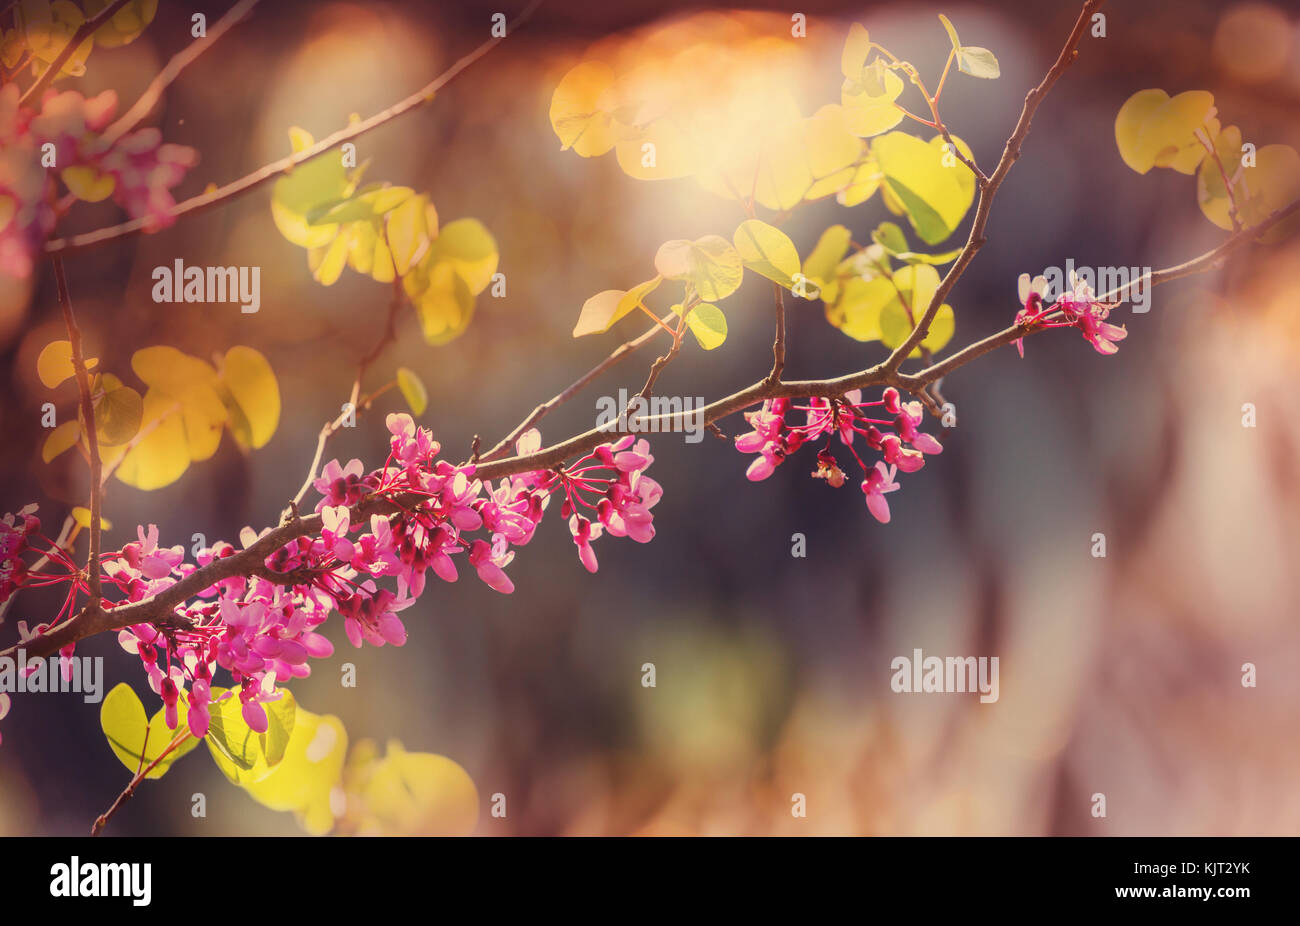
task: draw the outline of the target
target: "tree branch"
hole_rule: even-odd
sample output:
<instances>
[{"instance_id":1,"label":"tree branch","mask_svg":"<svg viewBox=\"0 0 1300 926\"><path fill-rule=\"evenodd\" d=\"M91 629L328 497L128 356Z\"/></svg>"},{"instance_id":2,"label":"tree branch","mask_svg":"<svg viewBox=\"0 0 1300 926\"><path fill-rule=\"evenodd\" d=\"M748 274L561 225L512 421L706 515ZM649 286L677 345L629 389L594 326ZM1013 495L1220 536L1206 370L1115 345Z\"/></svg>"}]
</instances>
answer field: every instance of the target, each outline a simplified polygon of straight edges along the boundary
<instances>
[{"instance_id":1,"label":"tree branch","mask_svg":"<svg viewBox=\"0 0 1300 926\"><path fill-rule=\"evenodd\" d=\"M339 130L308 148L268 164L211 192L195 196L180 203L171 211L171 217L176 218L205 211L246 193L323 154L343 143L359 137L431 101L438 92L506 38L492 37L458 60L453 65L424 87L386 109L366 119ZM83 250L116 240L140 234L152 227L152 219L138 218L121 224L82 234L48 241L43 249L47 255L61 255ZM507 36L531 17L543 0L532 0L528 7L507 26Z\"/></svg>"},{"instance_id":2,"label":"tree branch","mask_svg":"<svg viewBox=\"0 0 1300 926\"><path fill-rule=\"evenodd\" d=\"M270 573L264 560L290 541L319 531L324 524L320 515L313 513L273 528L246 549L202 566L160 593L141 601L106 609L84 609L74 618L45 633L20 643L29 658L45 658L68 644L96 634L140 623L176 622L174 609L222 579L251 575L274 576L276 580L295 578L290 574ZM855 388L891 385L914 392L979 356L1020 337L1051 329L1013 326L911 376L890 371L884 362L858 372L828 379L771 383L764 379L704 407L702 415L705 426L769 398L839 396ZM485 481L531 471L550 469L609 440L609 430L595 428L535 452L478 465L475 476ZM1150 287L1211 269L1219 259L1300 211L1298 200L1252 228L1232 236L1216 248L1182 264L1159 270L1104 295L1107 302L1122 298L1144 280ZM641 433L678 432L695 425L694 411L640 416L633 419ZM407 502L418 502L423 496L412 495L389 499L380 497L364 499L350 509L350 523L362 523L372 514L394 514ZM0 657L15 657L19 644L0 653Z\"/></svg>"},{"instance_id":3,"label":"tree branch","mask_svg":"<svg viewBox=\"0 0 1300 926\"><path fill-rule=\"evenodd\" d=\"M1086 0L1058 58L1038 86L1029 91L1016 126L1007 141L996 169L980 187L975 217L966 243L957 259L942 280L923 316L910 335L891 355L886 362L887 370L896 371L917 346L924 340L940 307L986 240L985 233L993 198L1015 162L1020 156L1021 147L1028 134L1034 113L1048 92L1077 56L1077 45L1086 31L1092 15L1102 4L1103 0Z\"/></svg>"},{"instance_id":4,"label":"tree branch","mask_svg":"<svg viewBox=\"0 0 1300 926\"><path fill-rule=\"evenodd\" d=\"M177 77L182 71L243 18L256 6L259 0L240 0L207 30L205 36L192 42L184 49L172 57L164 68L151 82L132 107L107 128L102 137L109 146L143 120L157 103L163 92Z\"/></svg>"}]
</instances>

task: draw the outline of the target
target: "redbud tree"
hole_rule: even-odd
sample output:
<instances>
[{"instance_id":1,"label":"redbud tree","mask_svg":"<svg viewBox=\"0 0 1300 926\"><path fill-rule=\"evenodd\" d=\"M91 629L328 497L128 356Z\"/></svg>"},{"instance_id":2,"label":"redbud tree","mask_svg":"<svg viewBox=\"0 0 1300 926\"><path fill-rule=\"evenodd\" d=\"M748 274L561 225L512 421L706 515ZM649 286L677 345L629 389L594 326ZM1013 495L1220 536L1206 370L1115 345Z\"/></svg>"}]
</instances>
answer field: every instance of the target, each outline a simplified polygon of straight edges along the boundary
<instances>
[{"instance_id":1,"label":"redbud tree","mask_svg":"<svg viewBox=\"0 0 1300 926\"><path fill-rule=\"evenodd\" d=\"M490 445L420 426L431 397L414 371L385 367L386 347L417 332L431 346L449 345L471 325L479 299L500 279L495 235L474 217L440 215L431 193L372 177L351 142L424 106L524 25L535 9L491 22L487 40L414 93L321 139L290 125L285 157L179 203L173 193L200 158L143 123L171 81L257 6L242 0L167 65L135 104L121 112L115 92L84 94L76 85L102 49L129 43L151 24L158 4L149 0L26 0L5 6L0 59L0 272L13 279L52 274L65 334L41 350L36 371L58 416L39 451L46 463L71 452L86 463L86 503L65 513L32 503L0 520L0 614L28 588L58 588L63 605L37 622L6 623L20 674L49 659L68 673L78 642L106 632L137 659L155 709L151 717L131 683L118 683L100 706L104 737L130 774L119 798L92 826L96 833L145 780L159 778L201 744L230 781L273 810L292 811L308 832L471 831L479 813L474 783L451 758L349 742L339 718L312 713L294 700L292 683L337 654L325 629L339 626L350 647L404 645L409 631L401 613L437 584L467 578L500 595L516 592L509 565L532 542L571 544L580 567L594 573L609 537L645 544L655 539L654 508L666 490L651 474L655 456L646 434L705 428L735 444L737 481L811 476L857 499L843 515L890 523L890 497L949 442L944 377L977 359L1053 331L1104 358L1120 349L1128 331L1110 315L1137 292L1213 267L1234 249L1279 239L1300 205L1300 156L1286 145L1246 146L1204 90L1138 89L1116 114L1109 152L1140 174L1162 167L1193 177L1200 210L1228 234L1214 250L1101 291L1078 277L1051 288L1046 277L1007 268L1007 326L954 348L962 276L983 247L995 195L1016 164L1035 117L1095 26L1102 0L1086 0L1049 70L1029 93L1000 153L975 151L961 139L961 116L944 112L944 90L955 81L981 81L996 93L1001 72L995 50L966 42L947 16L938 18L952 45L944 62L904 61L862 23L846 28L840 60L815 63L841 80L839 98L801 112L778 67L727 41L687 45L673 53L576 60L553 87L548 118L561 146L583 160L612 156L630 179L690 184L735 206L735 223L703 237L670 240L644 257L645 279L594 293L577 312L573 337L603 337L626 316L646 315L649 325ZM84 345L65 268L95 245L139 234L165 234L175 222L256 191L269 195L269 222L306 254L299 272L326 287L352 272L386 287L387 312L376 340L358 353L354 380L340 416L323 424L303 481L285 486L285 507L231 538L189 547L146 523L118 536L101 512L115 482L148 491L194 477L226 438L254 453L275 434L282 410L276 373L256 345L228 345L210 361L165 345L140 344L126 369L106 370ZM748 274L770 285L773 340L764 376L699 408L653 412L658 377L684 351L717 351L727 341L729 302ZM794 304L820 306L828 325L877 353L869 367L808 380L784 378L787 340L810 325L786 325ZM571 436L541 435L543 418L650 343L659 352L616 420ZM861 242L841 223L799 242L781 229L801 206L830 198L848 213L876 207L890 214ZM332 459L329 440L357 415L385 413L389 439L363 459ZM59 238L59 222L80 204L111 200L126 216L122 224ZM764 100L761 110L734 104L744 93ZM0 692L0 718L13 703Z\"/></svg>"}]
</instances>

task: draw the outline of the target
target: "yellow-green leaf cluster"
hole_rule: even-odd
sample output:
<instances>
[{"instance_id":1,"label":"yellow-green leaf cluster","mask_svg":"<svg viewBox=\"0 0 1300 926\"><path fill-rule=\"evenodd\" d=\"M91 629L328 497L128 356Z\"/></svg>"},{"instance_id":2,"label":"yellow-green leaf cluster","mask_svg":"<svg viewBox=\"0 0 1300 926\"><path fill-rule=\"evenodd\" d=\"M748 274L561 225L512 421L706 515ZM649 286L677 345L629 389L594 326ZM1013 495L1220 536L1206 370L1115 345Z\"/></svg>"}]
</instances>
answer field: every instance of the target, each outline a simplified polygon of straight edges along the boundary
<instances>
[{"instance_id":1,"label":"yellow-green leaf cluster","mask_svg":"<svg viewBox=\"0 0 1300 926\"><path fill-rule=\"evenodd\" d=\"M491 283L500 259L495 239L479 220L464 218L440 227L439 216L429 196L405 187L376 183L360 186L366 163L349 172L337 155L325 154L303 164L276 182L272 198L272 216L285 239L308 250L308 264L314 278L325 286L337 282L345 266L385 284L400 279L419 316L424 337L432 345L446 344L463 333L472 318L477 296ZM289 130L294 153L310 148L315 141L304 129Z\"/></svg>"},{"instance_id":2,"label":"yellow-green leaf cluster","mask_svg":"<svg viewBox=\"0 0 1300 926\"><path fill-rule=\"evenodd\" d=\"M246 450L264 447L277 428L281 409L278 382L266 358L252 347L236 346L217 358L217 366L164 344L135 351L131 367L145 387L143 395L111 373L96 373L91 379L91 396L101 461L124 483L147 491L174 483L193 462L209 459L217 450L223 429L228 428L238 445ZM43 350L37 362L39 378L48 386L55 387L73 374L69 342L56 340ZM78 403L78 417L55 427L44 441L42 456L46 463L81 442L85 446L85 423Z\"/></svg>"}]
</instances>

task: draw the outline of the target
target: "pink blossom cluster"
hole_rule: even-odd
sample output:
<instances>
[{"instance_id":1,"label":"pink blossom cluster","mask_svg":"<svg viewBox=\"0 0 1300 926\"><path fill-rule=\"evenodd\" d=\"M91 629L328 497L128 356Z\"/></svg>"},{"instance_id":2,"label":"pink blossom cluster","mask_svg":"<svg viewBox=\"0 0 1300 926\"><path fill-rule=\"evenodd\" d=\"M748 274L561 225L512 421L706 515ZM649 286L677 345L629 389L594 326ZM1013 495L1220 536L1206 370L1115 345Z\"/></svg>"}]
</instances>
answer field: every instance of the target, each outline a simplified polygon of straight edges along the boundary
<instances>
[{"instance_id":1,"label":"pink blossom cluster","mask_svg":"<svg viewBox=\"0 0 1300 926\"><path fill-rule=\"evenodd\" d=\"M757 454L746 474L751 481L765 480L788 456L807 443L826 437L825 445L817 453L818 468L811 474L839 489L847 479L830 447L837 436L865 474L861 486L869 512L882 524L890 521L890 510L885 495L900 488L893 479L898 471L912 473L924 466L924 454L939 454L943 447L934 437L919 430L924 417L920 401L902 402L897 390L888 386L877 401L863 403L861 390L852 390L843 399L811 398L807 405L796 405L788 398L767 399L760 410L744 413L752 430L734 439L738 451ZM855 436L861 436L868 447L882 455L869 467L854 447ZM791 424L785 417L794 412L804 412L803 424ZM890 417L871 417L882 413Z\"/></svg>"},{"instance_id":2,"label":"pink blossom cluster","mask_svg":"<svg viewBox=\"0 0 1300 926\"><path fill-rule=\"evenodd\" d=\"M1051 306L1046 303L1044 297L1047 290L1047 278L1040 275L1031 280L1027 273L1021 274L1018 280L1018 295L1022 307L1015 317L1016 324L1026 324L1044 328L1077 327L1083 336L1099 353L1110 355L1118 352L1117 342L1127 337L1126 327L1109 323L1106 319L1115 304L1098 301L1088 283L1071 271L1070 278L1071 290L1062 294ZM1014 341L1023 358L1023 338Z\"/></svg>"},{"instance_id":3,"label":"pink blossom cluster","mask_svg":"<svg viewBox=\"0 0 1300 926\"><path fill-rule=\"evenodd\" d=\"M30 275L33 261L53 229L60 212L55 177L59 176L76 196L95 201L111 196L132 218L144 218L152 231L172 223L175 203L171 191L198 160L193 148L164 143L157 128L138 129L109 142L103 135L117 107L117 96L111 89L89 98L74 91L45 91L39 112L21 105L17 86L12 83L0 89L0 272L21 277Z\"/></svg>"},{"instance_id":4,"label":"pink blossom cluster","mask_svg":"<svg viewBox=\"0 0 1300 926\"><path fill-rule=\"evenodd\" d=\"M299 537L272 552L251 575L238 574L219 580L176 609L172 621L131 625L119 631L119 644L140 658L151 686L164 702L168 727L177 728L183 695L189 732L203 738L210 728L216 670L226 670L234 681L227 697L238 698L243 719L253 731L266 732L269 721L264 705L283 696L276 686L310 674L309 660L331 656L334 647L320 630L333 611L341 614L346 635L353 645L404 645L407 634L399 615L424 592L429 571L445 582L457 581L462 557L482 581L500 593L515 590L505 570L514 557L513 548L530 542L554 492L564 491L563 507L583 565L594 573L597 564L590 543L603 532L647 543L654 535L652 509L663 492L644 472L653 461L647 442L628 436L602 445L568 468L523 473L494 484L475 478L476 467L436 459L441 448L427 429L417 428L408 414L389 415L390 451L383 467L366 473L360 460L327 462L314 485L319 493L320 530ZM182 546L160 547L157 526L139 527L136 541L102 557L105 610L158 595L201 568L238 552L225 541L199 550L190 564ZM68 603L55 622L71 612L83 583L74 563L64 557L60 561L72 586ZM533 429L516 442L521 455L540 448L540 435ZM0 534L3 549L19 549L13 520ZM246 527L239 537L245 550L263 537ZM16 588L26 576L14 569ZM72 645L60 652L70 658Z\"/></svg>"}]
</instances>

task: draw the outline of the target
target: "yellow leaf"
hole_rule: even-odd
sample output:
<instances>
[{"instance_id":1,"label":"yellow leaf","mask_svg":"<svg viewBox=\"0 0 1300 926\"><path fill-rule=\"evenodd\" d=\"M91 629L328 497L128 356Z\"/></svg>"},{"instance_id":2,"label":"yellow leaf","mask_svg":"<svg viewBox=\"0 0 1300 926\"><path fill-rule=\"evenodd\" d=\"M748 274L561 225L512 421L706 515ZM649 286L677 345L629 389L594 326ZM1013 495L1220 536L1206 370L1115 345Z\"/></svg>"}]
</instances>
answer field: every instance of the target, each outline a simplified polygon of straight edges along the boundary
<instances>
[{"instance_id":1,"label":"yellow leaf","mask_svg":"<svg viewBox=\"0 0 1300 926\"><path fill-rule=\"evenodd\" d=\"M553 94L549 114L551 124L565 150L571 148L582 157L591 157L605 154L614 146L616 139L614 124L610 114L600 109L600 100L613 82L614 76L612 70L601 62L590 61L581 63L569 71L561 80Z\"/></svg>"},{"instance_id":2,"label":"yellow leaf","mask_svg":"<svg viewBox=\"0 0 1300 926\"><path fill-rule=\"evenodd\" d=\"M341 784L343 767L347 749L347 734L340 720L332 715L316 715L298 706L293 729L282 759L265 778L241 785L255 800L272 810L293 812L303 827L312 835L322 835L333 828L335 820L330 794Z\"/></svg>"},{"instance_id":3,"label":"yellow leaf","mask_svg":"<svg viewBox=\"0 0 1300 926\"><path fill-rule=\"evenodd\" d=\"M38 377L47 388L54 388L75 375L75 370L72 358L71 342L67 340L56 340L46 345L38 356L37 367ZM97 358L88 358L85 362L87 369L93 369L97 364Z\"/></svg>"},{"instance_id":4,"label":"yellow leaf","mask_svg":"<svg viewBox=\"0 0 1300 926\"><path fill-rule=\"evenodd\" d=\"M665 242L656 253L655 266L660 275L668 279L687 281L692 284L697 294L704 300L719 300L731 294L739 287L743 277L743 266L740 254L726 239L716 235L708 235L694 241L681 239Z\"/></svg>"},{"instance_id":5,"label":"yellow leaf","mask_svg":"<svg viewBox=\"0 0 1300 926\"><path fill-rule=\"evenodd\" d=\"M72 509L70 513L75 523L83 529L89 529L92 515L90 510L81 506L77 506ZM100 521L101 530L108 530L112 528L112 524L105 518L101 514Z\"/></svg>"},{"instance_id":6,"label":"yellow leaf","mask_svg":"<svg viewBox=\"0 0 1300 926\"><path fill-rule=\"evenodd\" d=\"M746 267L788 289L793 285L793 276L800 271L800 259L794 244L786 234L775 227L760 220L752 219L740 224L733 236L734 245Z\"/></svg>"},{"instance_id":7,"label":"yellow leaf","mask_svg":"<svg viewBox=\"0 0 1300 926\"><path fill-rule=\"evenodd\" d=\"M872 96L865 90L846 80L841 90L841 102L845 115L845 125L848 131L859 137L875 136L896 126L904 117L902 110L896 105L896 101L903 91L905 86L903 81L894 71L885 71L883 78L885 91L883 95Z\"/></svg>"},{"instance_id":8,"label":"yellow leaf","mask_svg":"<svg viewBox=\"0 0 1300 926\"><path fill-rule=\"evenodd\" d=\"M1115 132L1118 149L1124 162L1137 173L1146 174L1153 166L1170 167L1182 173L1194 174L1207 152L1195 134L1198 129L1204 131L1210 139L1218 135L1219 127L1215 114L1213 95L1206 91L1187 91L1172 98L1162 89L1147 89L1133 94L1120 109L1115 122Z\"/></svg>"},{"instance_id":9,"label":"yellow leaf","mask_svg":"<svg viewBox=\"0 0 1300 926\"><path fill-rule=\"evenodd\" d=\"M423 337L429 345L437 346L451 342L467 329L475 309L475 298L464 278L450 261L439 261L422 270L418 277L425 285L412 299L421 321ZM413 281L417 275L408 275L403 282Z\"/></svg>"},{"instance_id":10,"label":"yellow leaf","mask_svg":"<svg viewBox=\"0 0 1300 926\"><path fill-rule=\"evenodd\" d=\"M397 740L388 742L387 756L377 759L374 745L367 742L358 743L349 760L345 776L350 814L359 835L394 835L467 836L476 826L479 810L478 793L472 780L462 767L449 758L433 754L407 752Z\"/></svg>"},{"instance_id":11,"label":"yellow leaf","mask_svg":"<svg viewBox=\"0 0 1300 926\"><path fill-rule=\"evenodd\" d=\"M295 167L289 174L277 180L273 187L271 207L273 220L283 236L292 243L305 248L321 247L332 242L338 231L338 224L311 225L308 219L308 213L344 198L348 190L349 178L340 156L335 152L328 153ZM290 138L294 153L305 150L315 144L312 136L301 128L290 128Z\"/></svg>"},{"instance_id":12,"label":"yellow leaf","mask_svg":"<svg viewBox=\"0 0 1300 926\"><path fill-rule=\"evenodd\" d=\"M972 172L953 155L945 151L943 137L937 136L928 143L903 132L891 132L873 139L871 152L880 167L888 192L893 198L892 205L904 211L917 234L928 244L936 244L950 236L964 218L974 199L975 182ZM956 149L969 158L970 151L963 141L954 137Z\"/></svg>"},{"instance_id":13,"label":"yellow leaf","mask_svg":"<svg viewBox=\"0 0 1300 926\"><path fill-rule=\"evenodd\" d=\"M698 303L687 317L687 326L704 350L713 350L725 342L728 331L727 321L723 312L716 306L709 303ZM672 311L680 316L683 310L682 304L672 306Z\"/></svg>"},{"instance_id":14,"label":"yellow leaf","mask_svg":"<svg viewBox=\"0 0 1300 926\"><path fill-rule=\"evenodd\" d=\"M613 289L603 291L588 299L584 304L572 336L576 338L589 334L606 332L614 324L642 304L646 295L658 287L662 281L662 276L657 276L626 291Z\"/></svg>"},{"instance_id":15,"label":"yellow leaf","mask_svg":"<svg viewBox=\"0 0 1300 926\"><path fill-rule=\"evenodd\" d=\"M262 447L269 441L277 429L281 410L281 403L277 379L271 366L263 354L251 347L236 346L227 351L223 359L220 381L233 404L231 418L239 423L232 430L233 437L245 449Z\"/></svg>"},{"instance_id":16,"label":"yellow leaf","mask_svg":"<svg viewBox=\"0 0 1300 926\"><path fill-rule=\"evenodd\" d=\"M42 458L44 462L48 463L67 450L76 445L81 435L81 428L78 420L69 420L53 429L44 442L42 450Z\"/></svg>"},{"instance_id":17,"label":"yellow leaf","mask_svg":"<svg viewBox=\"0 0 1300 926\"><path fill-rule=\"evenodd\" d=\"M401 392L412 412L416 416L422 415L428 407L428 396L426 388L420 378L412 371L402 366L396 372L396 381Z\"/></svg>"},{"instance_id":18,"label":"yellow leaf","mask_svg":"<svg viewBox=\"0 0 1300 926\"><path fill-rule=\"evenodd\" d=\"M430 253L431 263L449 263L464 280L470 292L475 296L486 289L497 269L499 257L495 240L485 226L476 219L466 218L456 220L446 225L433 243Z\"/></svg>"},{"instance_id":19,"label":"yellow leaf","mask_svg":"<svg viewBox=\"0 0 1300 926\"><path fill-rule=\"evenodd\" d=\"M126 452L116 470L116 477L124 483L142 490L152 490L166 486L177 480L189 466L192 459L186 437L186 429L180 413L181 401L154 388L149 388L144 395L141 431L148 430L135 446ZM121 454L104 453L104 462L109 465Z\"/></svg>"},{"instance_id":20,"label":"yellow leaf","mask_svg":"<svg viewBox=\"0 0 1300 926\"><path fill-rule=\"evenodd\" d=\"M387 240L392 252L393 263L398 274L405 275L429 245L430 237L437 235L437 214L427 196L421 195L411 198L388 214L386 229Z\"/></svg>"},{"instance_id":21,"label":"yellow leaf","mask_svg":"<svg viewBox=\"0 0 1300 926\"><path fill-rule=\"evenodd\" d=\"M897 292L889 281L881 276L863 280L861 276L851 276L844 280L838 289L838 298L832 303L828 303L825 311L828 322L848 336L862 342L881 339L881 315L886 306L897 301Z\"/></svg>"}]
</instances>

